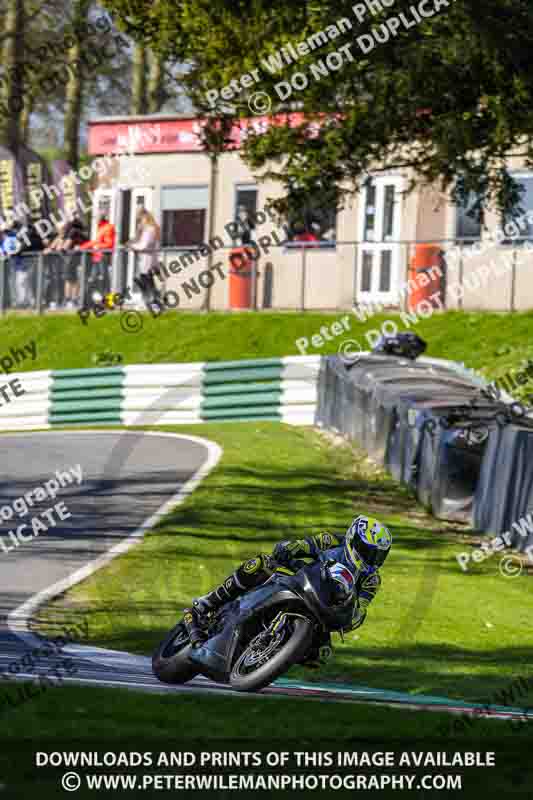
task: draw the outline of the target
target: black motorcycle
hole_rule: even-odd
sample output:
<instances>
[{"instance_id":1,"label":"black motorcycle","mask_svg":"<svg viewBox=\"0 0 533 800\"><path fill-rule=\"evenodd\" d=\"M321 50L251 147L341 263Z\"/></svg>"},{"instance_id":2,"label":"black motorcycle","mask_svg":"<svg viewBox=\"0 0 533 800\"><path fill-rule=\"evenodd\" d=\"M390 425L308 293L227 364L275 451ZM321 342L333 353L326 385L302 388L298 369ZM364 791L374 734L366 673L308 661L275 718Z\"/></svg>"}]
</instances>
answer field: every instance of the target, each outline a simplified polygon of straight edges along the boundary
<instances>
[{"instance_id":1,"label":"black motorcycle","mask_svg":"<svg viewBox=\"0 0 533 800\"><path fill-rule=\"evenodd\" d=\"M296 664L301 664L313 658L332 630L341 632L351 624L353 610L352 603L342 606L335 605L334 583L329 572L335 561L322 559L309 565L301 561L293 561L287 566L278 565L274 573L266 582L199 621L207 637L206 643L193 651L184 622L178 623L159 646L152 659L154 675L161 681L168 684L182 684L201 674L215 681L225 683L239 691L259 691Z\"/></svg>"}]
</instances>

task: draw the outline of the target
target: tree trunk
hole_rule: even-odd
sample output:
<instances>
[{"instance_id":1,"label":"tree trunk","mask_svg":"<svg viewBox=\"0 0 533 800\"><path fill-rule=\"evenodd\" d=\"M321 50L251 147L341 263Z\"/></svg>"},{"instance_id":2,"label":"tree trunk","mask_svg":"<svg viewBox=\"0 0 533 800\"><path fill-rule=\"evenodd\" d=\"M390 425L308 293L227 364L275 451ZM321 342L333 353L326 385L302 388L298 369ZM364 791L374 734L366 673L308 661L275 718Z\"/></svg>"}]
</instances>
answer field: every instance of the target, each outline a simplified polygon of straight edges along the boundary
<instances>
[{"instance_id":1,"label":"tree trunk","mask_svg":"<svg viewBox=\"0 0 533 800\"><path fill-rule=\"evenodd\" d=\"M208 242L212 241L216 234L215 228L216 220L216 203L218 187L219 167L219 153L213 153L210 158L211 164L211 169L209 199L209 211L208 234L207 238ZM209 312L211 310L212 290L211 284L207 288L201 310ZM213 263L214 252L210 246L206 264L206 270L211 272Z\"/></svg>"},{"instance_id":2,"label":"tree trunk","mask_svg":"<svg viewBox=\"0 0 533 800\"><path fill-rule=\"evenodd\" d=\"M160 111L165 101L164 82L164 58L159 54L152 53L150 60L150 74L148 86L148 114L154 114Z\"/></svg>"},{"instance_id":3,"label":"tree trunk","mask_svg":"<svg viewBox=\"0 0 533 800\"><path fill-rule=\"evenodd\" d=\"M27 146L29 146L29 133L30 131L29 126L31 114L33 110L34 100L33 96L28 93L24 101L24 107L21 112L19 123L19 129L20 141Z\"/></svg>"},{"instance_id":4,"label":"tree trunk","mask_svg":"<svg viewBox=\"0 0 533 800\"><path fill-rule=\"evenodd\" d=\"M148 109L147 96L147 85L148 53L147 48L141 44L136 44L133 55L133 73L131 115L145 115Z\"/></svg>"},{"instance_id":5,"label":"tree trunk","mask_svg":"<svg viewBox=\"0 0 533 800\"><path fill-rule=\"evenodd\" d=\"M66 87L66 98L64 124L64 149L66 161L71 165L73 169L77 170L79 165L79 151L80 123L82 110L84 82L82 72L82 61L84 42L84 32L86 31L88 16L91 0L77 0L74 9L73 27L75 43L67 52L67 63L68 77Z\"/></svg>"},{"instance_id":6,"label":"tree trunk","mask_svg":"<svg viewBox=\"0 0 533 800\"><path fill-rule=\"evenodd\" d=\"M7 113L0 114L0 144L7 146L13 153L18 154L20 142L20 115L23 105L24 86L23 81L23 63L25 23L24 4L23 0L8 0L4 26L4 34L5 38L2 50L2 64L4 76L2 98L7 109Z\"/></svg>"}]
</instances>

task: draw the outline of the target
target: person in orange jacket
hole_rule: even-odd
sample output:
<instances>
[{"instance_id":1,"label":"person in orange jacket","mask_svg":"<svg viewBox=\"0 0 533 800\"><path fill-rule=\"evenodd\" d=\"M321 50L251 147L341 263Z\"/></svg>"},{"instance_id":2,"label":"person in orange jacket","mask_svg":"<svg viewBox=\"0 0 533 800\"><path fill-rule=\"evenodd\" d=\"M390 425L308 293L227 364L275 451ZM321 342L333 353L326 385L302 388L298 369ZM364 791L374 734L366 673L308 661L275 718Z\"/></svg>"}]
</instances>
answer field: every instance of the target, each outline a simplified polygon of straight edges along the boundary
<instances>
[{"instance_id":1,"label":"person in orange jacket","mask_svg":"<svg viewBox=\"0 0 533 800\"><path fill-rule=\"evenodd\" d=\"M115 246L116 234L115 226L109 222L107 215L102 214L99 220L97 234L95 239L84 242L78 249L83 250L93 250L98 251L113 250ZM97 263L101 262L103 255L101 252L93 252L92 259L93 263Z\"/></svg>"},{"instance_id":2,"label":"person in orange jacket","mask_svg":"<svg viewBox=\"0 0 533 800\"><path fill-rule=\"evenodd\" d=\"M93 250L92 256L93 268L90 280L90 286L103 296L109 292L110 288L110 276L108 267L110 263L109 253L100 251L106 251L113 250L115 246L116 234L115 226L109 222L106 214L102 214L99 219L96 238L85 242L76 249L83 250Z\"/></svg>"}]
</instances>

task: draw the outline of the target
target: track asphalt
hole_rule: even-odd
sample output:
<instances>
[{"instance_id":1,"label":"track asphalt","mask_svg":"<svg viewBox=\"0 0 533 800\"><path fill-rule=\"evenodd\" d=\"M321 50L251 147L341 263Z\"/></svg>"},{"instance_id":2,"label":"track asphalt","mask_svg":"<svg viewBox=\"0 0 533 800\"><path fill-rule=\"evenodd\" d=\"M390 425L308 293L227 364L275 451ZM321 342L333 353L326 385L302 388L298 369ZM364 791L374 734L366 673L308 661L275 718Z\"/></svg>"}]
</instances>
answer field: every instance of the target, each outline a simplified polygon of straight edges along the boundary
<instances>
[{"instance_id":1,"label":"track asphalt","mask_svg":"<svg viewBox=\"0 0 533 800\"><path fill-rule=\"evenodd\" d=\"M135 544L157 519L186 496L221 457L218 447L202 439L168 434L111 431L99 432L52 432L2 435L4 459L0 479L0 510L54 478L59 483L57 472L81 465L82 481L59 487L56 498L35 499L27 514L19 518L19 511L10 520L0 520L0 541L8 542L7 552L0 550L0 673L8 673L10 687L4 680L0 700L6 689L12 695L16 689L15 682L46 674L52 682L128 688L132 690L163 693L208 692L235 694L223 686L201 678L181 687L162 686L152 675L150 658L77 644L66 644L61 652L73 659L75 667L70 676L54 677L53 670L61 656L57 653L34 654L43 641L30 631L32 614L41 603L109 561L109 551L120 552ZM279 697L293 696L326 701L370 702L409 709L480 715L497 719L533 720L532 710L467 703L443 698L339 684L301 683L282 678L262 693ZM62 521L54 515L55 526L42 513L62 501L72 516ZM29 539L16 545L8 533L24 522L29 526L24 532ZM49 530L32 537L31 517L43 518ZM9 704L1 703L0 712L8 724ZM24 657L33 654L31 667L22 664Z\"/></svg>"}]
</instances>

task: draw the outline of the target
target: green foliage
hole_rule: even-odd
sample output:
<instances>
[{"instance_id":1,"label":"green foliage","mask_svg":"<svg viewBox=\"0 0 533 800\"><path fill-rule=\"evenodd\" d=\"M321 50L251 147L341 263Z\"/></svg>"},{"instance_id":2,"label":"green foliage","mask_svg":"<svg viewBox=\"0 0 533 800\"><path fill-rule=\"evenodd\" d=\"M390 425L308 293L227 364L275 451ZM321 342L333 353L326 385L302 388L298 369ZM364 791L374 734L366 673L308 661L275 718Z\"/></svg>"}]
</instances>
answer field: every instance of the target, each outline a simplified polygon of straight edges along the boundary
<instances>
[{"instance_id":1,"label":"green foliage","mask_svg":"<svg viewBox=\"0 0 533 800\"><path fill-rule=\"evenodd\" d=\"M190 0L131 3L126 0L107 0L106 5L131 33L191 64L186 82L199 110L206 89L219 89L255 68L260 70L261 83L242 91L231 101L235 115L249 117L248 96L256 90L267 92L280 114L296 107L304 111L308 122L294 127L278 126L246 140L245 155L252 167L280 180L287 189L295 179L300 186L312 187L317 181L355 189L365 172L378 167L404 166L412 168L416 181L439 182L443 189L455 189L457 178L462 177L458 192L478 191L482 201L505 209L517 202L516 188L504 166L504 155L519 150L533 165L533 73L529 67L533 35L533 7L529 0L484 0L482 10L478 0L456 0L440 7L436 14L407 29L402 24L396 34L364 55L355 40L378 29L386 20L401 13L412 22L412 0L399 0L381 13L357 21L351 0L328 0L288 4L281 0ZM343 18L350 20L352 28L273 75L264 66L262 59L290 43L296 45ZM345 58L342 67L320 78L312 77L309 66L349 43L352 60ZM289 80L296 71L309 77L308 87L282 102L275 91L275 83ZM308 123L322 113L328 115L311 138Z\"/></svg>"}]
</instances>

